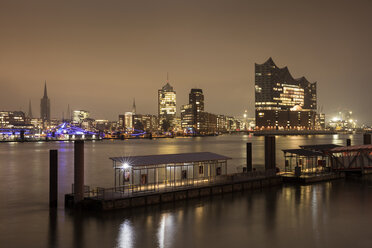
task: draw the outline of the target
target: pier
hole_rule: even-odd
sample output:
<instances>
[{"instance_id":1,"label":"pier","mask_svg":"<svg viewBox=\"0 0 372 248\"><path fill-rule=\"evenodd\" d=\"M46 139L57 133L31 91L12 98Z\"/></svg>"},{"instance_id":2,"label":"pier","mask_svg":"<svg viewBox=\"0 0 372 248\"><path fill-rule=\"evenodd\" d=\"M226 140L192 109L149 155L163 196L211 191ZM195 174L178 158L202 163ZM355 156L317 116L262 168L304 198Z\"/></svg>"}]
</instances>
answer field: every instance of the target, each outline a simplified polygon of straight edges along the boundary
<instances>
[{"instance_id":1,"label":"pier","mask_svg":"<svg viewBox=\"0 0 372 248\"><path fill-rule=\"evenodd\" d=\"M81 198L74 192L65 196L65 206L68 207L80 206L84 209L105 210L143 206L181 200L232 192L237 191L247 190L281 184L281 178L275 174L275 170L267 170L263 172L247 172L227 175L227 161L232 158L217 154L208 152L199 152L197 153L188 153L144 156L118 157L112 157L114 173L114 180L115 186L109 189L101 188L90 190L88 186L84 188L84 197ZM80 200L76 201L77 196Z\"/></svg>"},{"instance_id":2,"label":"pier","mask_svg":"<svg viewBox=\"0 0 372 248\"><path fill-rule=\"evenodd\" d=\"M216 195L220 194L257 189L278 185L283 183L306 184L345 178L347 173L355 173L366 174L372 172L372 148L370 144L370 137L367 133L364 138L364 145L350 146L350 141L346 142L347 146L342 146L331 144L323 144L302 146L298 149L283 149L285 160L285 169L281 173L276 166L275 146L275 136L265 136L265 171L256 171L252 166L252 143L247 143L246 155L247 163L242 173L227 174L228 161L231 157L209 152L185 153L140 156L110 157L114 174L114 188L103 188L99 187L92 189L84 184L84 155L82 141L75 141L75 165L75 179L72 193L65 195L65 207L104 211L109 210L130 208Z\"/></svg>"},{"instance_id":3,"label":"pier","mask_svg":"<svg viewBox=\"0 0 372 248\"><path fill-rule=\"evenodd\" d=\"M282 178L271 172L258 172L256 173L244 173L226 176L217 181L206 183L199 183L192 185L170 188L168 189L164 188L158 191L145 191L129 194L119 194L113 189L104 189L96 191L86 191L85 194L84 200L80 205L81 209L104 211L118 209L126 209L136 207L146 206L196 198L213 196L228 193L246 191L280 185L282 184ZM68 208L74 207L74 194L67 194L65 197L65 206Z\"/></svg>"}]
</instances>

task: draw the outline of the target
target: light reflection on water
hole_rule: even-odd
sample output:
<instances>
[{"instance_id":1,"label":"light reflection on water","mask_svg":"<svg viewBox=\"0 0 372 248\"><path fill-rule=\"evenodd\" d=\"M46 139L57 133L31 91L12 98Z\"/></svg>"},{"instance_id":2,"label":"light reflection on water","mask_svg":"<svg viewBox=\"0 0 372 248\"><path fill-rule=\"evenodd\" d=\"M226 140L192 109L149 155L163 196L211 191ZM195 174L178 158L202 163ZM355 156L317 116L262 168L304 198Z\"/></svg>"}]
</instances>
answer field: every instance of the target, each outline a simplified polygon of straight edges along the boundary
<instances>
[{"instance_id":1,"label":"light reflection on water","mask_svg":"<svg viewBox=\"0 0 372 248\"><path fill-rule=\"evenodd\" d=\"M228 194L209 198L110 213L92 214L69 213L63 209L63 194L70 191L73 178L73 144L64 142L22 143L0 144L0 243L10 247L168 247L240 247L247 244L252 247L372 247L372 232L370 228L372 221L372 179L366 176L363 180L357 178L305 186L287 186L250 192ZM109 156L208 151L219 153L233 158L230 171L245 162L245 142L253 142L254 161L257 166L263 163L263 137L234 135L226 136L189 139L176 139L90 142L85 144L85 180L88 185L108 187L112 186L113 180L112 165L108 159ZM48 149L59 149L59 207L56 213L50 213L48 209ZM330 143L343 144L348 135L334 135L330 136L298 136L277 138L277 156L279 165L283 159L281 149L295 148L303 144ZM351 141L355 144L361 143L361 136L353 136ZM21 232L23 238L18 238Z\"/></svg>"},{"instance_id":2,"label":"light reflection on water","mask_svg":"<svg viewBox=\"0 0 372 248\"><path fill-rule=\"evenodd\" d=\"M172 247L173 231L175 229L175 225L174 223L175 219L173 215L168 213L163 213L160 221L157 233L158 241L158 246L159 248Z\"/></svg>"},{"instance_id":3,"label":"light reflection on water","mask_svg":"<svg viewBox=\"0 0 372 248\"><path fill-rule=\"evenodd\" d=\"M365 190L355 191L355 181L349 186L341 180L328 183L297 187L291 186L278 187L250 192L229 194L198 200L194 200L182 203L137 210L122 214L123 219L120 228L117 247L146 247L150 246L163 247L242 247L236 243L243 244L249 243L251 247L349 247L370 247L372 241L369 237L372 233L368 228L372 219L372 214L361 206L358 202L351 202L348 196L351 192L356 199L364 198ZM364 203L372 207L372 197ZM362 190L364 182L359 181L358 187ZM359 244L354 244L353 239L359 238ZM370 189L366 195L372 196L372 192ZM147 218L144 224L144 214ZM347 224L354 228L348 228ZM155 239L151 238L155 235Z\"/></svg>"},{"instance_id":4,"label":"light reflection on water","mask_svg":"<svg viewBox=\"0 0 372 248\"><path fill-rule=\"evenodd\" d=\"M125 220L121 225L119 230L118 239L118 246L116 247L123 248L130 248L134 247L134 243L133 242L135 238L135 232L134 234L132 225L129 220Z\"/></svg>"}]
</instances>

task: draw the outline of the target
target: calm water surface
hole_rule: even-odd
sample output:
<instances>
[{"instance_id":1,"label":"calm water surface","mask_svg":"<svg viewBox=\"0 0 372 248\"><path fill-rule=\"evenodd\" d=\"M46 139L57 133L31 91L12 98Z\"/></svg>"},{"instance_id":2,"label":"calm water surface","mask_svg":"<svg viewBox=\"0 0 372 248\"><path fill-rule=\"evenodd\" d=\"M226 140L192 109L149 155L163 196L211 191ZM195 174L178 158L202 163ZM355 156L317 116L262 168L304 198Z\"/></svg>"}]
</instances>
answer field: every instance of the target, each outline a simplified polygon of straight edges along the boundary
<instances>
[{"instance_id":1,"label":"calm water surface","mask_svg":"<svg viewBox=\"0 0 372 248\"><path fill-rule=\"evenodd\" d=\"M249 247L372 247L372 177L354 178L306 186L285 186L249 192L229 194L208 198L132 210L97 214L87 214L65 211L63 204L63 194L70 192L73 179L73 143L60 142L44 143L0 143L0 247ZM240 171L245 161L245 142L253 142L253 161L257 168L261 168L263 163L263 137L255 137L244 135L226 135L217 137L119 141L85 142L85 184L93 186L113 187L113 171L109 156L159 154L206 151L216 152L234 158L228 162L230 173ZM277 137L277 163L283 167L283 156L281 149L296 148L300 145L329 143L344 144L346 138L351 138L354 144L361 144L361 135L327 135L323 136L299 136ZM51 213L48 208L48 149L59 149L59 206L57 211Z\"/></svg>"}]
</instances>

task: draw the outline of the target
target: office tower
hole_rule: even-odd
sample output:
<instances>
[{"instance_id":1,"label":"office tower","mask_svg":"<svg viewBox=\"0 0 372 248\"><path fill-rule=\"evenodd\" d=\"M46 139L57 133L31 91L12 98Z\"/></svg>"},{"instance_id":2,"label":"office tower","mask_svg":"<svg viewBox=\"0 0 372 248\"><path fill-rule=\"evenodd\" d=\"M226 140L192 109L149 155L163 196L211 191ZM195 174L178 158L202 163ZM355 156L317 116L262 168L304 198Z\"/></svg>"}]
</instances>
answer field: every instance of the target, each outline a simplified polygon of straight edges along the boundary
<instances>
[{"instance_id":1,"label":"office tower","mask_svg":"<svg viewBox=\"0 0 372 248\"><path fill-rule=\"evenodd\" d=\"M125 112L124 119L125 117L124 121L125 129L128 131L133 131L134 127L133 118L133 113L131 112Z\"/></svg>"},{"instance_id":2,"label":"office tower","mask_svg":"<svg viewBox=\"0 0 372 248\"><path fill-rule=\"evenodd\" d=\"M203 133L208 131L207 125L209 117L208 113L204 112L204 97L202 89L197 89L195 88L190 90L189 97L189 104L183 105L181 108L181 125L183 129L187 132L192 132L198 134Z\"/></svg>"},{"instance_id":3,"label":"office tower","mask_svg":"<svg viewBox=\"0 0 372 248\"><path fill-rule=\"evenodd\" d=\"M156 115L146 114L137 114L133 116L133 125L135 130L138 131L145 131L150 133L151 132L156 132L158 129L158 119Z\"/></svg>"},{"instance_id":4,"label":"office tower","mask_svg":"<svg viewBox=\"0 0 372 248\"><path fill-rule=\"evenodd\" d=\"M119 128L124 129L125 127L125 115L119 115L119 121L118 125L119 123Z\"/></svg>"},{"instance_id":5,"label":"office tower","mask_svg":"<svg viewBox=\"0 0 372 248\"><path fill-rule=\"evenodd\" d=\"M0 127L3 128L16 128L22 126L24 126L26 123L26 117L24 112L20 111L0 111Z\"/></svg>"},{"instance_id":6,"label":"office tower","mask_svg":"<svg viewBox=\"0 0 372 248\"><path fill-rule=\"evenodd\" d=\"M168 79L167 78L167 84L162 87L163 88L158 90L158 109L159 125L161 126L162 124L165 120L169 122L170 126L173 127L174 123L174 119L176 116L176 93L173 88L169 83Z\"/></svg>"}]
</instances>

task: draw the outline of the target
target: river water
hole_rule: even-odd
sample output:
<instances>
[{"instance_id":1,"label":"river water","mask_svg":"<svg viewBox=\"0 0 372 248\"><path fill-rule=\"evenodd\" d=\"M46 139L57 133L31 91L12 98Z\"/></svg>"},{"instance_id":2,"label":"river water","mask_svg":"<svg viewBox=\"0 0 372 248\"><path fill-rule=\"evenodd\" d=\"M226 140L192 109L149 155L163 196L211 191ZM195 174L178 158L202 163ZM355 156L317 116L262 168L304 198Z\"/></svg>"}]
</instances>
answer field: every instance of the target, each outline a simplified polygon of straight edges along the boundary
<instances>
[{"instance_id":1,"label":"river water","mask_svg":"<svg viewBox=\"0 0 372 248\"><path fill-rule=\"evenodd\" d=\"M306 186L283 186L248 192L236 193L130 210L93 214L71 212L64 209L63 204L64 194L70 192L73 179L73 143L65 142L50 142L48 143L0 143L0 247L230 247L372 247L372 177L351 178ZM232 157L228 164L228 172L232 173L240 171L245 161L245 144L251 141L253 145L253 163L256 168L262 168L264 161L264 138L245 135L224 135L216 137L163 139L153 140L98 141L85 143L85 184L91 186L112 187L114 182L112 164L108 157L126 155L142 155L209 151ZM343 145L347 138L352 138L352 144L362 144L362 135L325 135L323 136L283 136L276 139L278 165L282 168L284 163L282 149L296 148L300 145L333 143ZM59 149L59 205L57 211L49 211L48 204L49 149Z\"/></svg>"}]
</instances>

